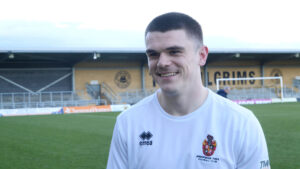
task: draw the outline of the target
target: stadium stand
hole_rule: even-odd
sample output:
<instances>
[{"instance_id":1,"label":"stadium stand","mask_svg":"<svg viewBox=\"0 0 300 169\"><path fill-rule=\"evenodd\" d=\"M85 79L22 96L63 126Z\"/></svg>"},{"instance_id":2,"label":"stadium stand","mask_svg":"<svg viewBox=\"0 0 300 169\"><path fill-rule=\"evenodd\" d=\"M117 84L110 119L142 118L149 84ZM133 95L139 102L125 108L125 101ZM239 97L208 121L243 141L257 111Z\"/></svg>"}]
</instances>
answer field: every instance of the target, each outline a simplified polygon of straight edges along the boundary
<instances>
[{"instance_id":1,"label":"stadium stand","mask_svg":"<svg viewBox=\"0 0 300 169\"><path fill-rule=\"evenodd\" d=\"M158 88L154 84L147 70L147 59L144 50L116 50L101 49L93 51L0 51L0 108L33 107L71 105L100 104L114 104L125 103L134 104L143 98L153 93ZM282 76L284 80L283 84L285 85L283 92L284 97L300 97L300 76L299 72L300 59L299 55L300 51L280 51L256 50L252 51L246 50L233 50L211 50L206 64L202 70L203 84L215 92L216 78L253 77ZM278 98L279 93L278 89L266 88L261 87L256 89L254 85L244 89L238 88L233 88L228 96L229 99L238 100L264 98ZM130 77L126 83L129 86L119 87L115 80L125 80L121 78L116 78L117 73L121 71L126 71ZM99 84L89 84L94 80L99 81ZM96 59L92 56L96 54L100 55ZM8 56L14 54L13 59Z\"/></svg>"},{"instance_id":2,"label":"stadium stand","mask_svg":"<svg viewBox=\"0 0 300 169\"><path fill-rule=\"evenodd\" d=\"M274 88L244 88L240 89L232 89L228 95L228 98L232 100L242 100L259 99L263 99L261 98L267 99L276 98L278 97L276 92Z\"/></svg>"},{"instance_id":3,"label":"stadium stand","mask_svg":"<svg viewBox=\"0 0 300 169\"><path fill-rule=\"evenodd\" d=\"M92 84L86 83L86 86L87 92L92 98L97 99L101 97L100 92L101 94L100 89L100 85L98 84Z\"/></svg>"},{"instance_id":4,"label":"stadium stand","mask_svg":"<svg viewBox=\"0 0 300 169\"><path fill-rule=\"evenodd\" d=\"M84 95L84 92L61 91L59 92L46 92L32 93L26 92L20 93L0 93L0 109L5 109L26 108L31 108L50 107L54 107L75 106L96 105L102 104L101 103L99 99L83 99L78 95Z\"/></svg>"},{"instance_id":5,"label":"stadium stand","mask_svg":"<svg viewBox=\"0 0 300 169\"><path fill-rule=\"evenodd\" d=\"M3 85L6 85L5 88L0 87L0 92L23 92L27 91L24 89L29 89L29 90L34 92L43 91L70 91L71 89L71 76L70 78L71 69L3 69L1 70L0 71L0 83L7 82ZM60 84L56 84L52 82L54 82L59 79ZM52 83L53 83L51 86L47 86ZM10 82L10 85L6 84ZM24 88L20 88L21 85ZM18 86L17 88L15 87Z\"/></svg>"},{"instance_id":6,"label":"stadium stand","mask_svg":"<svg viewBox=\"0 0 300 169\"><path fill-rule=\"evenodd\" d=\"M273 88L267 87L269 88L264 87L258 88L253 88L249 87L249 88L236 89L232 89L228 95L228 98L232 100L240 100L259 99L266 99L279 98L281 93L279 89ZM283 89L283 94L284 98L292 98L292 97L296 98L300 97L300 91L296 89L291 86L290 87L286 85L285 85Z\"/></svg>"},{"instance_id":7,"label":"stadium stand","mask_svg":"<svg viewBox=\"0 0 300 169\"><path fill-rule=\"evenodd\" d=\"M15 85L13 85L10 83L2 79L4 78L0 75L0 87L1 85L0 89L0 93L9 92L24 92L24 89L21 88Z\"/></svg>"},{"instance_id":8,"label":"stadium stand","mask_svg":"<svg viewBox=\"0 0 300 169\"><path fill-rule=\"evenodd\" d=\"M299 91L300 89L300 76L296 76L293 80L293 87L296 87Z\"/></svg>"},{"instance_id":9,"label":"stadium stand","mask_svg":"<svg viewBox=\"0 0 300 169\"><path fill-rule=\"evenodd\" d=\"M147 96L148 96L155 92L155 89L149 89L147 90L132 90L125 92L123 92L119 93L120 99L121 97L121 102L130 104L134 104L138 102L140 100L146 97Z\"/></svg>"},{"instance_id":10,"label":"stadium stand","mask_svg":"<svg viewBox=\"0 0 300 169\"><path fill-rule=\"evenodd\" d=\"M100 86L100 91L102 92L100 92L102 99L102 100L106 100L108 103L109 104L118 104L122 102L121 100L122 100L118 92L117 94L109 85L104 82L102 82ZM124 103L126 103L125 101Z\"/></svg>"},{"instance_id":11,"label":"stadium stand","mask_svg":"<svg viewBox=\"0 0 300 169\"><path fill-rule=\"evenodd\" d=\"M20 68L13 69L0 69L0 109L30 108L43 107L55 107L72 106L93 105L106 104L100 101L100 99L96 98L86 99L89 98L84 91L72 91L72 72L70 68L38 68L40 69L32 68L26 68L28 69Z\"/></svg>"}]
</instances>

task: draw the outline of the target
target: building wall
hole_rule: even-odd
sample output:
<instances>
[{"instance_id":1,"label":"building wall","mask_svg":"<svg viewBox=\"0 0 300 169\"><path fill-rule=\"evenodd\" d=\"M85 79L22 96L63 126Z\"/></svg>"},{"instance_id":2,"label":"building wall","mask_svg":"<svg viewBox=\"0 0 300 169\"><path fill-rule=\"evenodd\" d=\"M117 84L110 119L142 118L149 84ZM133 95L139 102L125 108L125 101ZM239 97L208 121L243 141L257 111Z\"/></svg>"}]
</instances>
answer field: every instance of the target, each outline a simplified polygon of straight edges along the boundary
<instances>
[{"instance_id":1,"label":"building wall","mask_svg":"<svg viewBox=\"0 0 300 169\"><path fill-rule=\"evenodd\" d=\"M140 89L152 89L160 87L152 81L153 80L149 73L147 64L142 64L138 62L81 62L75 66L75 90L86 90L85 85L93 80L97 80L100 84L104 82L116 92L122 92ZM236 61L226 62L220 61L218 62L210 63L206 65L207 76L206 83L209 88L216 89L216 78L256 77L267 76L283 76L283 83L288 86L292 86L293 80L296 76L300 76L300 62L280 61L269 62L262 67L258 61ZM242 86L260 87L263 83L259 80L254 80L250 81L246 81L224 82L220 84L220 87L227 85L234 87L244 87ZM279 82L272 80L264 80L264 86L273 85ZM202 78L205 85L204 73L204 69L202 66ZM141 79L143 75L145 79Z\"/></svg>"},{"instance_id":2,"label":"building wall","mask_svg":"<svg viewBox=\"0 0 300 169\"><path fill-rule=\"evenodd\" d=\"M211 64L207 64L207 83L208 87L215 89L216 87L216 78L227 78L250 77L260 77L262 76L267 77L282 76L283 80L283 84L289 87L293 87L293 81L296 76L300 76L300 62L290 61L274 61L265 63L262 67L259 62L255 61L246 62L236 61L237 62L231 61L233 62L218 62ZM224 82L220 83L221 87L226 85L227 86L241 87L243 86L260 87L262 84L261 80L255 80L249 81ZM279 84L279 80L264 80L263 85L268 86L273 86ZM204 81L204 70L202 67L202 76Z\"/></svg>"},{"instance_id":3,"label":"building wall","mask_svg":"<svg viewBox=\"0 0 300 169\"><path fill-rule=\"evenodd\" d=\"M75 69L75 89L78 90L86 90L86 84L91 82L92 81L97 81L100 83L98 84L106 83L110 88L116 92L124 92L128 90L132 90L141 88L141 77L139 68L86 68L88 69L80 68Z\"/></svg>"},{"instance_id":4,"label":"building wall","mask_svg":"<svg viewBox=\"0 0 300 169\"><path fill-rule=\"evenodd\" d=\"M260 75L260 70L259 66L254 66L248 67L244 66L234 67L224 67L208 66L207 69L207 86L211 88L215 88L216 86L216 79L223 78L238 78L259 77ZM228 85L231 86L257 86L259 82L255 81L241 80L243 81L223 81L219 84L222 86Z\"/></svg>"},{"instance_id":5,"label":"building wall","mask_svg":"<svg viewBox=\"0 0 300 169\"><path fill-rule=\"evenodd\" d=\"M147 65L144 66L145 76L145 88L148 89L158 89L159 87L154 81L152 77L149 73L149 69Z\"/></svg>"},{"instance_id":6,"label":"building wall","mask_svg":"<svg viewBox=\"0 0 300 169\"><path fill-rule=\"evenodd\" d=\"M300 64L298 67L294 66L266 66L265 69L265 76L282 76L283 78L283 84L289 87L291 87L293 84L293 80L294 80L296 76L300 76Z\"/></svg>"}]
</instances>

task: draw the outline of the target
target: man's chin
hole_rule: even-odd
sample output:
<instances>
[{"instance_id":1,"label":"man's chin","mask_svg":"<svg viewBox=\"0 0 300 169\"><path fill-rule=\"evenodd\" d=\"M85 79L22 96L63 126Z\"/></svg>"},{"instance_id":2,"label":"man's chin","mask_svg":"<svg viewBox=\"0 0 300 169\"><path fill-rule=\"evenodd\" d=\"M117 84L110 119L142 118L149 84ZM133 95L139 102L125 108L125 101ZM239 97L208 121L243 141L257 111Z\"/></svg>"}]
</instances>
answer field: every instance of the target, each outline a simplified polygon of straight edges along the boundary
<instances>
[{"instance_id":1,"label":"man's chin","mask_svg":"<svg viewBox=\"0 0 300 169\"><path fill-rule=\"evenodd\" d=\"M161 87L162 94L168 96L175 96L179 94L177 93L179 93L177 89L164 87Z\"/></svg>"}]
</instances>

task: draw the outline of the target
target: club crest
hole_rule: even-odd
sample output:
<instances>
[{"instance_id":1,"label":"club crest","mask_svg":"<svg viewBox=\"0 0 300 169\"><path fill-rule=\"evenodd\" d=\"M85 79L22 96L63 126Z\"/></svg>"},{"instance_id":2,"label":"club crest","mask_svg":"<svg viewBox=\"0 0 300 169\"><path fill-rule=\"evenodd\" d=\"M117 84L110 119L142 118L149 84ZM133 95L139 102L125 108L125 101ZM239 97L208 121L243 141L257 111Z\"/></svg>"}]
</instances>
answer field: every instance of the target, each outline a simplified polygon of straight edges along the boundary
<instances>
[{"instance_id":1,"label":"club crest","mask_svg":"<svg viewBox=\"0 0 300 169\"><path fill-rule=\"evenodd\" d=\"M215 140L214 141L214 137L210 135L207 135L207 139L204 140L203 143L202 147L203 153L205 156L211 156L215 153L214 152L216 149L217 144Z\"/></svg>"}]
</instances>

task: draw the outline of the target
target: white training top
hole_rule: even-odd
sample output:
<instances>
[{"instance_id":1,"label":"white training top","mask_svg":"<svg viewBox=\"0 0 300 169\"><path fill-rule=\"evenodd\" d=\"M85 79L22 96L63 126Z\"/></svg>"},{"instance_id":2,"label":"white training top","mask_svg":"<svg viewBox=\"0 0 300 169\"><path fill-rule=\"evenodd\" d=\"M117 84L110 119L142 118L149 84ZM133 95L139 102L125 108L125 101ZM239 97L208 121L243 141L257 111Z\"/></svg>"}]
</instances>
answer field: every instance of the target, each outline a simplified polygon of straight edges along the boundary
<instances>
[{"instance_id":1,"label":"white training top","mask_svg":"<svg viewBox=\"0 0 300 169\"><path fill-rule=\"evenodd\" d=\"M209 94L203 105L193 112L183 116L173 116L165 112L158 101L156 93L144 99L129 109L121 113L117 118L113 134L108 160L107 169L264 169L270 168L267 146L262 129L258 121L251 111L216 94L209 89Z\"/></svg>"}]
</instances>

